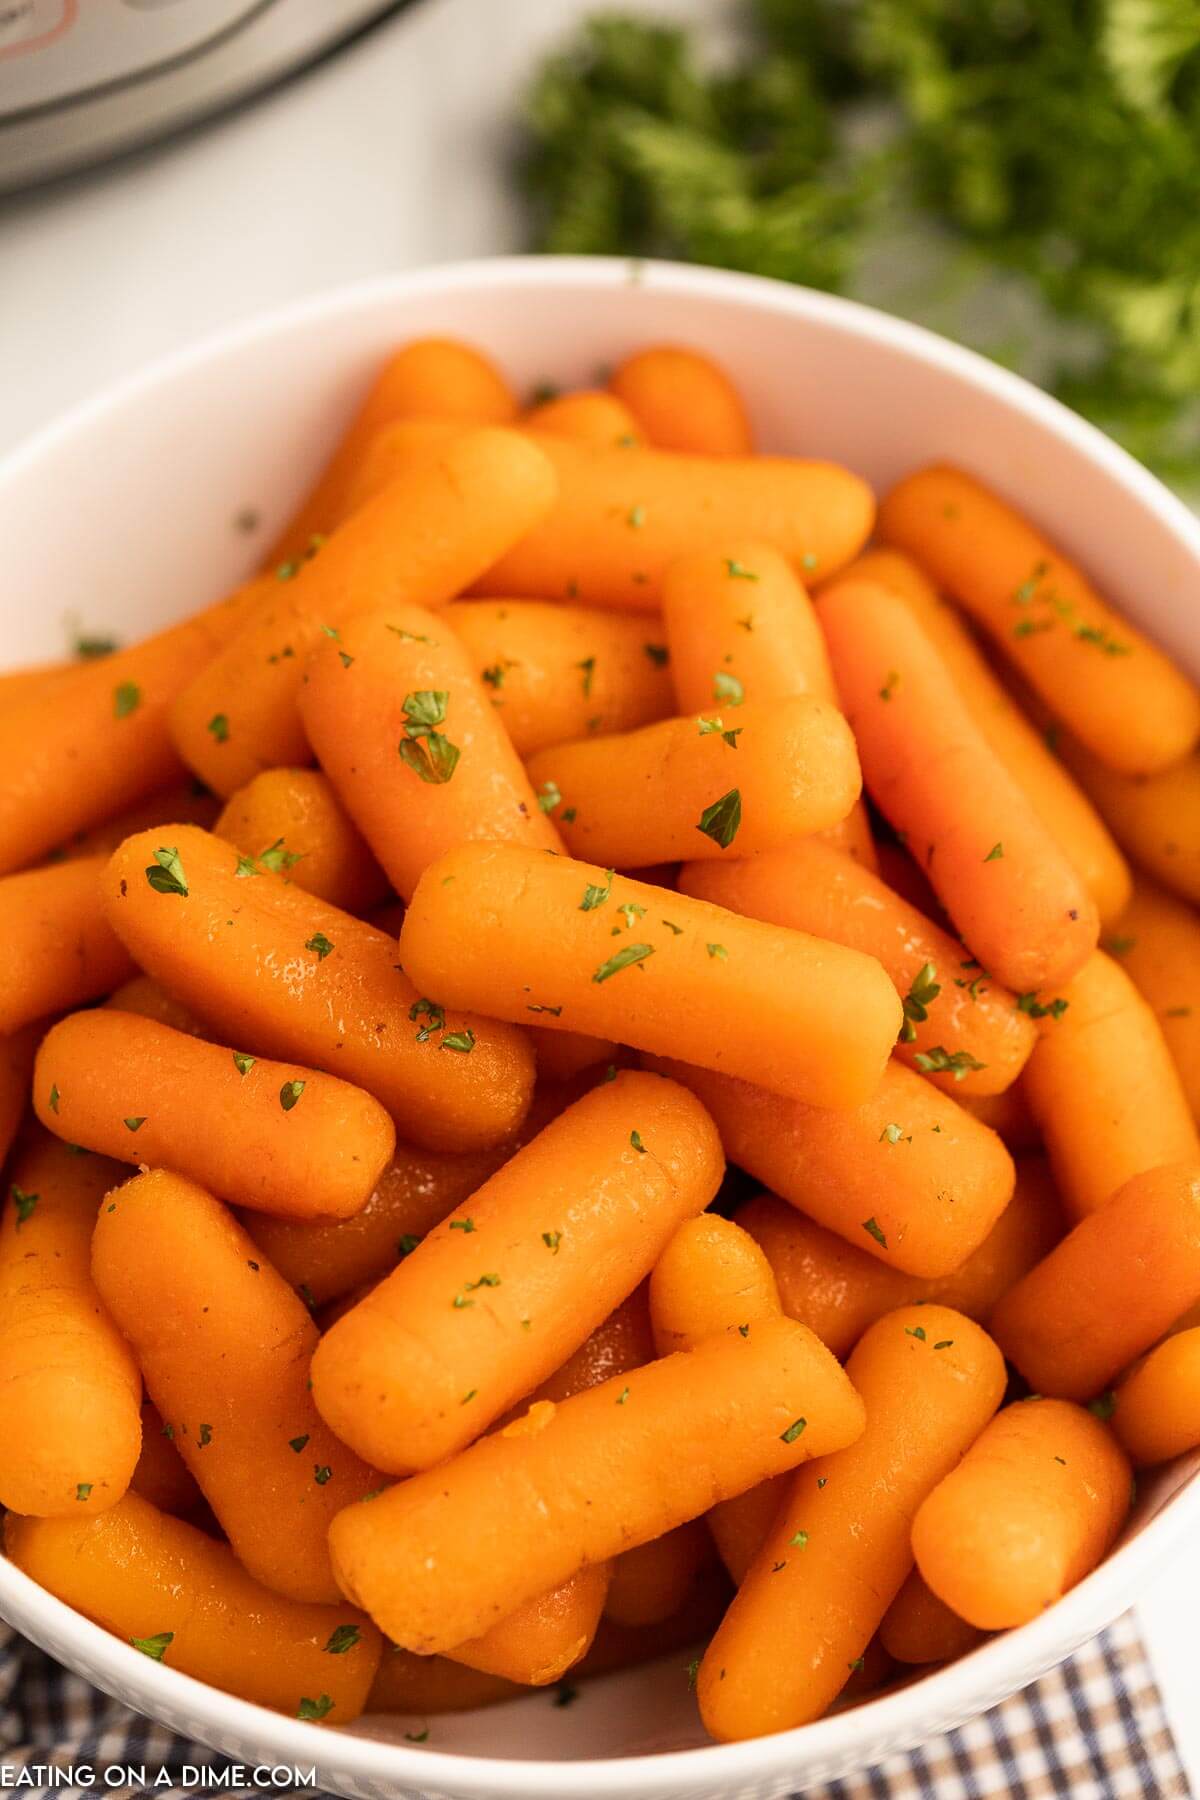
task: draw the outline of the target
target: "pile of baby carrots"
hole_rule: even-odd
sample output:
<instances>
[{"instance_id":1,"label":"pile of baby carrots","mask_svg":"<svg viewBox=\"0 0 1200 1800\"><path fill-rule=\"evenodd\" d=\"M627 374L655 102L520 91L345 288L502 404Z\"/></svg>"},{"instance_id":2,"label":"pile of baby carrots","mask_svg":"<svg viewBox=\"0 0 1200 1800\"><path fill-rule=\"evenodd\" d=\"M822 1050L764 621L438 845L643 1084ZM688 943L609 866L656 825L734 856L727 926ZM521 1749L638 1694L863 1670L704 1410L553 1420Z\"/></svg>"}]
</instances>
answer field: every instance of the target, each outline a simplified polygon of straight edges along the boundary
<instances>
[{"instance_id":1,"label":"pile of baby carrots","mask_svg":"<svg viewBox=\"0 0 1200 1800\"><path fill-rule=\"evenodd\" d=\"M845 467L755 452L742 403L721 369L693 350L654 346L627 357L604 387L521 403L491 362L462 343L425 339L393 353L260 573L201 613L130 649L0 677L0 1148L7 1160L0 1240L0 1489L8 1557L34 1580L150 1658L271 1708L337 1725L370 1710L428 1717L671 1653L711 1735L727 1741L797 1726L913 1665L941 1663L1046 1609L1104 1558L1130 1512L1135 1471L1200 1446L1200 694L1033 524L957 467L919 469L881 499Z\"/></svg>"}]
</instances>

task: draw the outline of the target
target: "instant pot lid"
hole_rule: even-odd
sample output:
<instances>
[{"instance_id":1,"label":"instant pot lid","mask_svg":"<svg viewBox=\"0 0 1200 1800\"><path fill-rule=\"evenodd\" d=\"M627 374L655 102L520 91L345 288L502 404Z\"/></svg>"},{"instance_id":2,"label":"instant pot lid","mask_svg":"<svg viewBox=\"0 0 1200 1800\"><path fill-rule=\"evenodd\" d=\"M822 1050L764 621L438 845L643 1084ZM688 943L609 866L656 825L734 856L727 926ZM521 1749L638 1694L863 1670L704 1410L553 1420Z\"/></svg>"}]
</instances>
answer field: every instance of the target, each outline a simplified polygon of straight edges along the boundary
<instances>
[{"instance_id":1,"label":"instant pot lid","mask_svg":"<svg viewBox=\"0 0 1200 1800\"><path fill-rule=\"evenodd\" d=\"M0 192L12 191L149 142L239 102L323 56L412 0L0 0Z\"/></svg>"}]
</instances>

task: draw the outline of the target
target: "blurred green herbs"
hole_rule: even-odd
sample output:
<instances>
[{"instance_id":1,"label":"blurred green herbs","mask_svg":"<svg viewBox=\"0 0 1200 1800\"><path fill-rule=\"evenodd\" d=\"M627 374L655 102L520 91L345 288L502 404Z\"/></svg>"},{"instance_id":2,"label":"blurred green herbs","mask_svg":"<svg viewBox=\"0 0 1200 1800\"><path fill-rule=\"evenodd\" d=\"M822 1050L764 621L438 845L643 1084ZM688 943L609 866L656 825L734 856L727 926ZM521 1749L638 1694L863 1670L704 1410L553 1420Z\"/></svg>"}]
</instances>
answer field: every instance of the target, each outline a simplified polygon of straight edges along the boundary
<instances>
[{"instance_id":1,"label":"blurred green herbs","mask_svg":"<svg viewBox=\"0 0 1200 1800\"><path fill-rule=\"evenodd\" d=\"M1169 476L1200 479L1200 0L730 0L740 40L722 56L695 32L640 18L600 15L542 69L525 101L520 171L538 248L558 252L658 255L738 268L855 295L944 330L1035 377Z\"/></svg>"}]
</instances>

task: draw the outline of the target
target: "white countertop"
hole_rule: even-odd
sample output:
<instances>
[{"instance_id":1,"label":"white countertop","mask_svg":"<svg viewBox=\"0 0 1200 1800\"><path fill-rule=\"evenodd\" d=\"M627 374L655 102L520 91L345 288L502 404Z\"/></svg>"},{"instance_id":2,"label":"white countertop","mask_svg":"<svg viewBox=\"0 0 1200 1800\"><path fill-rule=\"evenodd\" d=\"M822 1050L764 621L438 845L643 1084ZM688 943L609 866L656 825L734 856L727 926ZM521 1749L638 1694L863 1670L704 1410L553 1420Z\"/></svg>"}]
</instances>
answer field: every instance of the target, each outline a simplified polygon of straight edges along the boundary
<instances>
[{"instance_id":1,"label":"white countertop","mask_svg":"<svg viewBox=\"0 0 1200 1800\"><path fill-rule=\"evenodd\" d=\"M0 204L0 455L62 411L146 362L227 324L309 293L377 272L521 248L521 220L511 200L505 169L511 99L537 55L597 3L593 0L422 0L330 62L210 127L101 171ZM1200 1667L1193 1640L1200 1579L1200 1542L1139 1599L1139 1614L1185 1763L1200 1791ZM728 0L653 0L657 15L722 19Z\"/></svg>"}]
</instances>

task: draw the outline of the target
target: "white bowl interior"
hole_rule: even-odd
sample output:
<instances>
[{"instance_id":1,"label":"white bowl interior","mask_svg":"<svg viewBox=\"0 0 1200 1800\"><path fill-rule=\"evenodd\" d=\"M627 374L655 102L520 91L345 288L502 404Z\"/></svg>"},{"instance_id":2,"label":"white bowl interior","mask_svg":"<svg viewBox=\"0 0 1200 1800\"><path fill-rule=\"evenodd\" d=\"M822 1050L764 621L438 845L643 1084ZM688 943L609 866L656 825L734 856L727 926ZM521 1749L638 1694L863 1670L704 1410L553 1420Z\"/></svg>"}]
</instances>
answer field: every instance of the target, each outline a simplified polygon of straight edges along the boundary
<instances>
[{"instance_id":1,"label":"white bowl interior","mask_svg":"<svg viewBox=\"0 0 1200 1800\"><path fill-rule=\"evenodd\" d=\"M921 331L844 302L748 278L675 266L515 258L360 285L230 334L165 363L51 430L0 469L0 538L6 549L0 601L0 666L61 654L73 628L133 638L207 602L247 573L317 467L377 361L399 339L429 333L462 335L495 355L518 386L584 384L629 349L656 339L684 341L718 355L748 399L762 447L844 460L881 488L911 467L942 456L971 468L1039 520L1112 597L1195 673L1200 674L1200 527L1182 505L1106 439L1016 378ZM1143 1575L1200 1516L1194 1459L1145 1480L1124 1548L1054 1610L948 1669L800 1731L748 1745L706 1745L684 1675L685 1657L588 1686L568 1708L544 1694L474 1714L438 1718L420 1749L404 1739L428 1721L370 1719L344 1733L322 1732L230 1699L146 1660L67 1610L0 1560L0 1613L58 1656L141 1709L234 1754L317 1765L323 1785L345 1793L636 1795L777 1795L802 1781L829 1780L948 1727L1030 1680L1133 1602Z\"/></svg>"}]
</instances>

